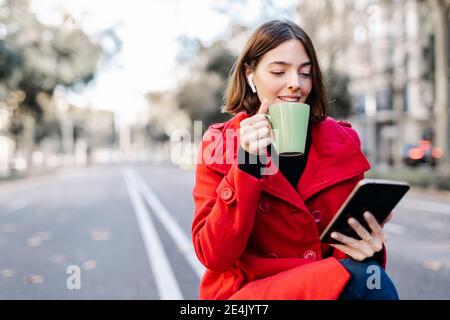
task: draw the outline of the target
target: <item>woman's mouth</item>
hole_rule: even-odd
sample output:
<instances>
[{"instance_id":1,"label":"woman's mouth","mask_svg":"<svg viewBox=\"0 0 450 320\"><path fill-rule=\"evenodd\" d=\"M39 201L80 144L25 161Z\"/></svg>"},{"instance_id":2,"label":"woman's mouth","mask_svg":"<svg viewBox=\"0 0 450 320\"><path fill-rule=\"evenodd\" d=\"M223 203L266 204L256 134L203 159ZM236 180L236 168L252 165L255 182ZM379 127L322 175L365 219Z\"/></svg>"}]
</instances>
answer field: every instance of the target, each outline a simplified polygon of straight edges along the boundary
<instances>
[{"instance_id":1,"label":"woman's mouth","mask_svg":"<svg viewBox=\"0 0 450 320\"><path fill-rule=\"evenodd\" d=\"M300 96L278 96L278 99L288 102L299 102L301 98Z\"/></svg>"}]
</instances>

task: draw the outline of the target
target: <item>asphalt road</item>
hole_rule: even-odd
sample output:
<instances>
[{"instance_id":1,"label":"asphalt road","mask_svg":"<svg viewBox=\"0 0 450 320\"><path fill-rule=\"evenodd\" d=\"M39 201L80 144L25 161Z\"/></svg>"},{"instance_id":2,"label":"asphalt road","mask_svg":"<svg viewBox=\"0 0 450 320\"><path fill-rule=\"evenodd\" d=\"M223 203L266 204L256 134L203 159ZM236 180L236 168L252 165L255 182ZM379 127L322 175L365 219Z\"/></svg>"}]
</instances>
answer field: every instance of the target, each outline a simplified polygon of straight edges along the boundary
<instances>
[{"instance_id":1,"label":"asphalt road","mask_svg":"<svg viewBox=\"0 0 450 320\"><path fill-rule=\"evenodd\" d=\"M194 172L180 170L177 166L140 164L127 166L121 165L95 166L88 168L61 170L53 174L0 184L0 299L198 299L198 285L203 268L196 259L190 240L190 227L193 210L192 192ZM386 227L389 235L387 271L394 281L402 299L450 299L450 204L450 199L438 199L412 191L400 204L392 220Z\"/></svg>"}]
</instances>

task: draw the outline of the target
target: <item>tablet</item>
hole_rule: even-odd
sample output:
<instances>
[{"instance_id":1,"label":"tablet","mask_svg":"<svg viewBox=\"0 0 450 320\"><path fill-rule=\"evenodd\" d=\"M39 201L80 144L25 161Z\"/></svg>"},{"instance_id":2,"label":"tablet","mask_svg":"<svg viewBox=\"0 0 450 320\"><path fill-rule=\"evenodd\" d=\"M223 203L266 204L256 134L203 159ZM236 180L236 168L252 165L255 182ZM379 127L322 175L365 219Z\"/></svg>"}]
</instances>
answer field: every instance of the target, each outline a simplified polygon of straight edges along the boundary
<instances>
[{"instance_id":1,"label":"tablet","mask_svg":"<svg viewBox=\"0 0 450 320\"><path fill-rule=\"evenodd\" d=\"M368 211L372 213L380 224L384 222L390 213L410 188L409 184L405 182L399 181L372 179L362 179L355 187L321 235L320 240L327 243L340 243L329 235L334 231L336 231L356 239L361 239L348 223L348 219L352 217L356 219L371 233L371 230L363 216L364 212Z\"/></svg>"}]
</instances>

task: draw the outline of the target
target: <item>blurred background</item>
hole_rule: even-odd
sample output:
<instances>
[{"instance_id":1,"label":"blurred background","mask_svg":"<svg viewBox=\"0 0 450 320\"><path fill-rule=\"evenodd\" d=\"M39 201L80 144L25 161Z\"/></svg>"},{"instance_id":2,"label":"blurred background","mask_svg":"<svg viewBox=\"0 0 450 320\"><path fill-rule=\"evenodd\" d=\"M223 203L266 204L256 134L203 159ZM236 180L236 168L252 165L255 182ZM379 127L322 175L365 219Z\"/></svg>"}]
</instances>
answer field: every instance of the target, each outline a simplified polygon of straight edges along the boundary
<instances>
[{"instance_id":1,"label":"blurred background","mask_svg":"<svg viewBox=\"0 0 450 320\"><path fill-rule=\"evenodd\" d=\"M193 3L186 0L123 1L89 0L0 0L0 298L101 299L114 298L125 299L196 298L201 267L197 263L189 241L193 206L191 196L198 142L209 124L228 120L231 116L220 113L225 85L231 66L254 28L267 20L278 18L294 20L311 36L324 71L331 100L331 117L349 121L360 135L364 152L373 166L368 177L409 181L414 186L390 225L392 261L389 267L402 297L416 299L450 299L450 201L449 62L450 0L283 0L200 0ZM68 266L79 266L82 288L70 288ZM157 262L170 266L161 272Z\"/></svg>"}]
</instances>

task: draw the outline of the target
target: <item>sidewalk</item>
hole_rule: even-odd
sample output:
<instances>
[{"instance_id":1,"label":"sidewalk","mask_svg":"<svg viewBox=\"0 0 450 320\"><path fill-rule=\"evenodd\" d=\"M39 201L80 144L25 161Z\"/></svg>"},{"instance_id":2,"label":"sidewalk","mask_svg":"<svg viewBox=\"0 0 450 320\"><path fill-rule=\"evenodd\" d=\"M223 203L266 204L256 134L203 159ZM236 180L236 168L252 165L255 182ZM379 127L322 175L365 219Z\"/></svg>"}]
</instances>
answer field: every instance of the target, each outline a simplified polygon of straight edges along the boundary
<instances>
[{"instance_id":1,"label":"sidewalk","mask_svg":"<svg viewBox=\"0 0 450 320\"><path fill-rule=\"evenodd\" d=\"M409 192L410 196L426 197L430 199L431 200L449 203L450 205L450 191L442 190L438 190L426 188L421 188L412 186Z\"/></svg>"},{"instance_id":2,"label":"sidewalk","mask_svg":"<svg viewBox=\"0 0 450 320\"><path fill-rule=\"evenodd\" d=\"M26 190L32 188L40 187L60 177L77 171L78 170L84 170L89 167L75 166L61 166L54 168L48 168L36 170L30 173L26 176L20 176L0 179L0 196L9 194L18 190Z\"/></svg>"},{"instance_id":3,"label":"sidewalk","mask_svg":"<svg viewBox=\"0 0 450 320\"><path fill-rule=\"evenodd\" d=\"M54 168L51 169L35 171L31 173L26 176L20 176L4 178L0 178L0 195L5 195L18 189L24 190L40 186L50 181L55 178L59 171L63 171L67 168Z\"/></svg>"}]
</instances>

